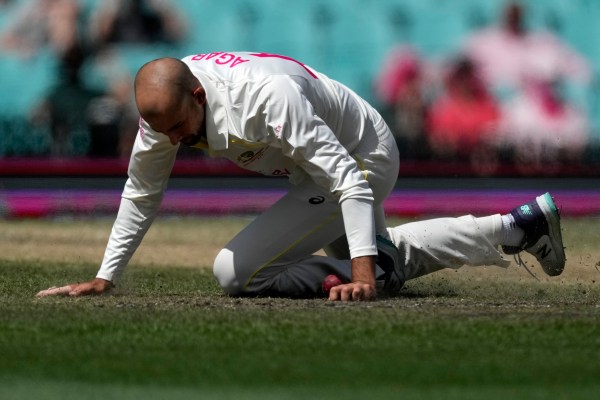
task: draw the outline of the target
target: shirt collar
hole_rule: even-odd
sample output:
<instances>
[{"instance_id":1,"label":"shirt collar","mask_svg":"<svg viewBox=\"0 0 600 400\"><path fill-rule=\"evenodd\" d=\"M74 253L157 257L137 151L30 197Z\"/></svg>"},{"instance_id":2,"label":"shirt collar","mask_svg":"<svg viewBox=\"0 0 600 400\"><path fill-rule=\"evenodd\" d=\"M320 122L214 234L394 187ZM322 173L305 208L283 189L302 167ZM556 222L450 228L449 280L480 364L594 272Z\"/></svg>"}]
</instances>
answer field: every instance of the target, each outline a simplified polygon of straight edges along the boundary
<instances>
[{"instance_id":1,"label":"shirt collar","mask_svg":"<svg viewBox=\"0 0 600 400\"><path fill-rule=\"evenodd\" d=\"M224 150L228 148L228 134L229 130L227 114L227 101L225 93L225 85L221 82L204 73L196 72L195 74L204 88L206 92L205 114L207 142L210 150Z\"/></svg>"}]
</instances>

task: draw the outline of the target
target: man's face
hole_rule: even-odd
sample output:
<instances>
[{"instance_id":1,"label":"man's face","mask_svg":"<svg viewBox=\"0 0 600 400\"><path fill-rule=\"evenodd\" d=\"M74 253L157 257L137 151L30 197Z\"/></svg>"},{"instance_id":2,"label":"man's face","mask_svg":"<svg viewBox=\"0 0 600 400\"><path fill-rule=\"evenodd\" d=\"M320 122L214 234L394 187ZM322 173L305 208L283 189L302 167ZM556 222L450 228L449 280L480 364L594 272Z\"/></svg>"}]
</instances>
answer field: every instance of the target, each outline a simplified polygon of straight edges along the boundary
<instances>
[{"instance_id":1,"label":"man's face","mask_svg":"<svg viewBox=\"0 0 600 400\"><path fill-rule=\"evenodd\" d=\"M177 105L171 108L166 112L147 121L153 129L168 136L172 145L176 145L180 143L189 146L196 144L204 134L205 120L204 105L205 101L203 95L199 96L195 93L191 94Z\"/></svg>"}]
</instances>

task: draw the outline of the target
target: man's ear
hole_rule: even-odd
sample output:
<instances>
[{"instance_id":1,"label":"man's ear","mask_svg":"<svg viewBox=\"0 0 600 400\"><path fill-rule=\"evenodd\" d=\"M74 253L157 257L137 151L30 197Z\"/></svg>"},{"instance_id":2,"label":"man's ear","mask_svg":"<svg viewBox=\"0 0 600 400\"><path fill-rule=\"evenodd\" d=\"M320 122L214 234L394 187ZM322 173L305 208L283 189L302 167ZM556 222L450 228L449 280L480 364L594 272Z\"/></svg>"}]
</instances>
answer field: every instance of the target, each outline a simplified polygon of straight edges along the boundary
<instances>
[{"instance_id":1,"label":"man's ear","mask_svg":"<svg viewBox=\"0 0 600 400\"><path fill-rule=\"evenodd\" d=\"M199 86L193 90L193 95L196 100L200 104L204 104L206 100L206 94L204 88L201 86Z\"/></svg>"}]
</instances>

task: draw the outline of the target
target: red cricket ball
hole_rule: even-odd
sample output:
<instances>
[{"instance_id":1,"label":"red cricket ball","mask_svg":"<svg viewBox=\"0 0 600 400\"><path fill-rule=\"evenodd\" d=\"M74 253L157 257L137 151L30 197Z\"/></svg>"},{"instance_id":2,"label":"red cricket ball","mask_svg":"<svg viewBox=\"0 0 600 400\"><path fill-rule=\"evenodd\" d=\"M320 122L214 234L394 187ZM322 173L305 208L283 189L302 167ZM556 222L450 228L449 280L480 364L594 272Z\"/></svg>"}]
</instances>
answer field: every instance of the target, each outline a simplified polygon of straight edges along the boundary
<instances>
[{"instance_id":1,"label":"red cricket ball","mask_svg":"<svg viewBox=\"0 0 600 400\"><path fill-rule=\"evenodd\" d=\"M322 282L322 289L325 294L329 293L331 288L335 286L337 286L343 284L343 283L339 277L335 275L331 274L326 277L325 278Z\"/></svg>"}]
</instances>

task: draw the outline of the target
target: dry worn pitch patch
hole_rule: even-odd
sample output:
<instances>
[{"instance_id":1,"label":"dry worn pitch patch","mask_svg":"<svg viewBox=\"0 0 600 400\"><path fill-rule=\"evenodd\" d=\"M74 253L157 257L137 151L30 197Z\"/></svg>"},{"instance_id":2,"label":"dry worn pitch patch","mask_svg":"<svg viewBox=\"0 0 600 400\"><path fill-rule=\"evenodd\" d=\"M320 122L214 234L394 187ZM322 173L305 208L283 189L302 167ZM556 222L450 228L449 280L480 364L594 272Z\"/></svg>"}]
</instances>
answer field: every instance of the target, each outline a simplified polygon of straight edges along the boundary
<instances>
[{"instance_id":1,"label":"dry worn pitch patch","mask_svg":"<svg viewBox=\"0 0 600 400\"><path fill-rule=\"evenodd\" d=\"M549 278L527 253L523 257L538 280L532 278L524 269L516 267L515 262L507 270L496 267L464 267L456 271L452 270L442 271L407 283L400 299L387 300L382 298L377 302L377 306L384 307L401 302L406 307L445 306L458 310L467 305L471 307L478 304L498 309L510 309L517 306L521 309L528 304L532 307L542 308L550 304L583 305L594 307L599 302L600 272L600 218L595 218L563 219L563 237L567 253L567 265L562 276ZM5 260L23 260L91 264L100 264L113 219L101 219L74 219L0 221L0 253ZM196 218L158 218L131 262L133 268L144 267L194 267L209 268L216 254L229 239L249 222L252 217L216 217ZM289 301L282 299L267 299L263 301L237 299L238 306L249 305L272 307L289 306ZM135 279L125 279L125 288L135 289ZM297 306L314 306L321 303L296 301ZM229 300L217 299L226 306ZM395 225L403 221L389 221ZM553 293L561 293L558 297Z\"/></svg>"}]
</instances>

